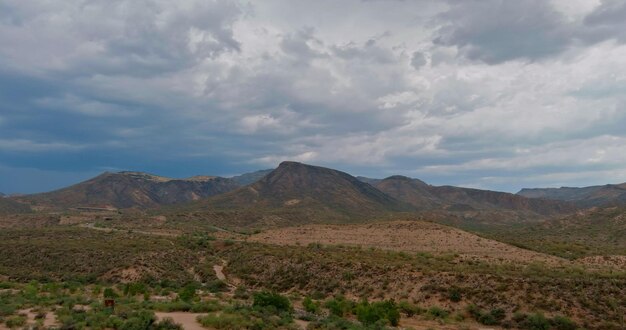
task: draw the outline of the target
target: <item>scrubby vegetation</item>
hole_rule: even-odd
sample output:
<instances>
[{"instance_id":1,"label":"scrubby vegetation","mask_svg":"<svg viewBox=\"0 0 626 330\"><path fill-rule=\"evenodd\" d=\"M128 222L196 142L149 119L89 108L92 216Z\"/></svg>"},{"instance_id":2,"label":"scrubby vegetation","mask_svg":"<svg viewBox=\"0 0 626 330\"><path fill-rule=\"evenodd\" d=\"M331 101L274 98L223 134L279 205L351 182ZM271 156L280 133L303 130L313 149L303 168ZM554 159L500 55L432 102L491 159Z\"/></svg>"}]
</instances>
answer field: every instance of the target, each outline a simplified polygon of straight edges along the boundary
<instances>
[{"instance_id":1,"label":"scrubby vegetation","mask_svg":"<svg viewBox=\"0 0 626 330\"><path fill-rule=\"evenodd\" d=\"M401 325L405 319L462 325L466 323L525 329L620 329L626 306L626 273L613 269L592 270L576 267L533 263L529 264L491 263L479 260L466 259L452 253L440 254L395 252L353 247L319 245L285 247L224 240L205 232L176 237L148 235L123 231L104 232L74 227L54 227L29 230L3 230L0 235L0 300L0 322L8 327L18 328L35 323L41 326L52 319L60 327L78 329L175 329L179 326L168 320L157 320L155 312L181 312L200 313L199 323L219 329L249 328L253 329L296 328L296 320L308 323L309 329L379 329ZM217 279L213 265L225 265L225 274L238 285ZM115 300L115 308L105 307L105 299Z\"/></svg>"}]
</instances>

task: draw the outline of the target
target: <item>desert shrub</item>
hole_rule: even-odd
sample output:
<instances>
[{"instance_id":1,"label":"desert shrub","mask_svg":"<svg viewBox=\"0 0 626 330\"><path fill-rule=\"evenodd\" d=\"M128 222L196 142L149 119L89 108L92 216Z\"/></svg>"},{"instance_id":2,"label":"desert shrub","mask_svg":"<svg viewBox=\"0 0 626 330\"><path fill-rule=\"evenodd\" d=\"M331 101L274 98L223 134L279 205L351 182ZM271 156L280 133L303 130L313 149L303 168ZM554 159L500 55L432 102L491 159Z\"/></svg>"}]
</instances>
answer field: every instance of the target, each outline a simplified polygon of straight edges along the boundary
<instances>
[{"instance_id":1,"label":"desert shrub","mask_svg":"<svg viewBox=\"0 0 626 330\"><path fill-rule=\"evenodd\" d=\"M117 298L118 296L114 289L108 287L104 289L103 294L104 298L111 298L109 299Z\"/></svg>"},{"instance_id":2,"label":"desert shrub","mask_svg":"<svg viewBox=\"0 0 626 330\"><path fill-rule=\"evenodd\" d=\"M203 250L208 250L212 249L212 242L216 238L206 233L194 233L192 234L185 234L179 237L178 239L181 245L188 248L192 249Z\"/></svg>"},{"instance_id":3,"label":"desert shrub","mask_svg":"<svg viewBox=\"0 0 626 330\"><path fill-rule=\"evenodd\" d=\"M189 302L179 301L173 301L171 302L160 302L152 304L152 308L154 308L154 310L168 312L179 311L186 312L191 311L193 305Z\"/></svg>"},{"instance_id":4,"label":"desert shrub","mask_svg":"<svg viewBox=\"0 0 626 330\"><path fill-rule=\"evenodd\" d=\"M228 291L228 285L223 281L218 279L218 280L211 281L207 283L207 288L210 292L215 293Z\"/></svg>"},{"instance_id":5,"label":"desert shrub","mask_svg":"<svg viewBox=\"0 0 626 330\"><path fill-rule=\"evenodd\" d=\"M143 283L129 283L124 286L124 295L129 296L135 296L141 294L145 294L147 291L146 285Z\"/></svg>"},{"instance_id":6,"label":"desert shrub","mask_svg":"<svg viewBox=\"0 0 626 330\"><path fill-rule=\"evenodd\" d=\"M417 314L421 314L425 311L417 305L411 303L405 300L401 301L398 305L399 310L403 313L408 317L411 317Z\"/></svg>"},{"instance_id":7,"label":"desert shrub","mask_svg":"<svg viewBox=\"0 0 626 330\"><path fill-rule=\"evenodd\" d=\"M263 292L258 292L253 295L253 307L272 307L279 311L291 311L291 304L287 298L277 293L262 291Z\"/></svg>"},{"instance_id":8,"label":"desert shrub","mask_svg":"<svg viewBox=\"0 0 626 330\"><path fill-rule=\"evenodd\" d=\"M314 302L310 297L306 297L303 301L303 306L305 310L306 311L310 313L316 314L319 313L320 308L320 304L318 302Z\"/></svg>"},{"instance_id":9,"label":"desert shrub","mask_svg":"<svg viewBox=\"0 0 626 330\"><path fill-rule=\"evenodd\" d=\"M482 324L487 325L496 325L499 323L497 319L490 313L486 313L481 315L480 315L477 320Z\"/></svg>"},{"instance_id":10,"label":"desert shrub","mask_svg":"<svg viewBox=\"0 0 626 330\"><path fill-rule=\"evenodd\" d=\"M460 302L462 298L462 296L461 289L457 287L451 287L448 292L448 298L453 302Z\"/></svg>"},{"instance_id":11,"label":"desert shrub","mask_svg":"<svg viewBox=\"0 0 626 330\"><path fill-rule=\"evenodd\" d=\"M189 283L183 287L179 292L179 297L182 301L189 302L192 300L196 297L196 290L198 289L198 285L195 283Z\"/></svg>"},{"instance_id":12,"label":"desert shrub","mask_svg":"<svg viewBox=\"0 0 626 330\"><path fill-rule=\"evenodd\" d=\"M356 306L356 314L359 321L366 325L372 325L377 323L381 320L394 326L399 325L400 313L396 304L392 301L387 301L368 303L367 301L363 301Z\"/></svg>"},{"instance_id":13,"label":"desert shrub","mask_svg":"<svg viewBox=\"0 0 626 330\"><path fill-rule=\"evenodd\" d=\"M214 301L204 301L206 302L202 302L196 303L191 305L191 307L190 311L194 313L205 313L218 311L224 308L223 307L223 306L218 303L220 302Z\"/></svg>"},{"instance_id":14,"label":"desert shrub","mask_svg":"<svg viewBox=\"0 0 626 330\"><path fill-rule=\"evenodd\" d=\"M165 318L161 321L153 324L152 323L151 330L182 330L184 329L181 325L176 323L170 318Z\"/></svg>"},{"instance_id":15,"label":"desert shrub","mask_svg":"<svg viewBox=\"0 0 626 330\"><path fill-rule=\"evenodd\" d=\"M219 315L215 314L211 314L204 316L199 317L198 320L204 327L208 327L218 329L245 329L250 327L253 324L243 316L235 314L225 313Z\"/></svg>"},{"instance_id":16,"label":"desert shrub","mask_svg":"<svg viewBox=\"0 0 626 330\"><path fill-rule=\"evenodd\" d=\"M308 329L313 330L360 330L364 328L348 320L342 318L335 315L331 315L323 320L314 321L309 324Z\"/></svg>"},{"instance_id":17,"label":"desert shrub","mask_svg":"<svg viewBox=\"0 0 626 330\"><path fill-rule=\"evenodd\" d=\"M496 309L492 309L489 314L493 316L497 321L499 321L503 320L506 316L506 311L500 308L494 308Z\"/></svg>"},{"instance_id":18,"label":"desert shrub","mask_svg":"<svg viewBox=\"0 0 626 330\"><path fill-rule=\"evenodd\" d=\"M13 315L17 309L17 307L13 304L9 303L9 301L4 301L4 299L0 300L0 317Z\"/></svg>"},{"instance_id":19,"label":"desert shrub","mask_svg":"<svg viewBox=\"0 0 626 330\"><path fill-rule=\"evenodd\" d=\"M542 314L540 313L536 313L528 316L526 318L522 323L522 327L526 329L533 330L546 330L550 329L550 324L549 320Z\"/></svg>"},{"instance_id":20,"label":"desert shrub","mask_svg":"<svg viewBox=\"0 0 626 330\"><path fill-rule=\"evenodd\" d=\"M333 315L340 317L342 317L350 313L352 309L353 305L350 301L346 300L343 296L337 296L326 301L324 305L329 311Z\"/></svg>"},{"instance_id":21,"label":"desert shrub","mask_svg":"<svg viewBox=\"0 0 626 330\"><path fill-rule=\"evenodd\" d=\"M235 289L234 294L234 298L237 299L248 299L250 296L248 291L245 287L241 286L239 286Z\"/></svg>"},{"instance_id":22,"label":"desert shrub","mask_svg":"<svg viewBox=\"0 0 626 330\"><path fill-rule=\"evenodd\" d=\"M428 314L436 318L446 318L449 314L449 312L448 311L437 306L433 306L428 310Z\"/></svg>"},{"instance_id":23,"label":"desert shrub","mask_svg":"<svg viewBox=\"0 0 626 330\"><path fill-rule=\"evenodd\" d=\"M555 316L552 320L551 322L554 328L558 330L575 330L579 327L578 326L575 322L568 318L564 316Z\"/></svg>"},{"instance_id":24,"label":"desert shrub","mask_svg":"<svg viewBox=\"0 0 626 330\"><path fill-rule=\"evenodd\" d=\"M9 328L15 328L24 326L27 320L26 316L18 315L17 316L13 316L6 319L5 321L5 325Z\"/></svg>"},{"instance_id":25,"label":"desert shrub","mask_svg":"<svg viewBox=\"0 0 626 330\"><path fill-rule=\"evenodd\" d=\"M483 313L479 307L473 304L472 304L467 307L467 311L475 320L479 320Z\"/></svg>"}]
</instances>

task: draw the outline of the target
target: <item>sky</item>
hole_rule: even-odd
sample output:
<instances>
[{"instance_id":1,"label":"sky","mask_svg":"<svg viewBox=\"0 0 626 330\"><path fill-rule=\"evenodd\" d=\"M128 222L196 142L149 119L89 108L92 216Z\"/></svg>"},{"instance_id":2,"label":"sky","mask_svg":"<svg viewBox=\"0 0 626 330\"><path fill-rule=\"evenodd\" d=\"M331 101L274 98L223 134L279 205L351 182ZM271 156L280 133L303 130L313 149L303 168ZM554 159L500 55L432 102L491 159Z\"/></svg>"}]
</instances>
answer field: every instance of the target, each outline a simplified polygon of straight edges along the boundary
<instances>
[{"instance_id":1,"label":"sky","mask_svg":"<svg viewBox=\"0 0 626 330\"><path fill-rule=\"evenodd\" d=\"M265 0L261 1L163 0L0 0L0 192L29 193L59 188L107 171L137 170L175 178L196 175L232 175L276 166L285 159L340 169L348 173L380 178L396 174L419 178L427 182L514 192L524 187L580 186L626 182L626 1L600 0L410 0Z\"/></svg>"}]
</instances>

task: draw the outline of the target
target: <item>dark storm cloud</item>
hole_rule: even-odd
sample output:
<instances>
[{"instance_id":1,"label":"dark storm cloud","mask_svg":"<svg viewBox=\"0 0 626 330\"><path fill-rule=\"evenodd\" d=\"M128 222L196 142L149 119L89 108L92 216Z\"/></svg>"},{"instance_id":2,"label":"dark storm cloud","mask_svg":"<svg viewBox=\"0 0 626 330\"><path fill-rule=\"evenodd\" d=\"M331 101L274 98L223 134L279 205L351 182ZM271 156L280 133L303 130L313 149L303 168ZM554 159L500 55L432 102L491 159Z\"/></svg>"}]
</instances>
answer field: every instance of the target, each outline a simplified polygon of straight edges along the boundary
<instances>
[{"instance_id":1,"label":"dark storm cloud","mask_svg":"<svg viewBox=\"0 0 626 330\"><path fill-rule=\"evenodd\" d=\"M500 0L464 0L450 2L451 8L438 17L443 23L436 33L435 44L449 46L454 45L458 47L463 55L472 60L480 60L491 64L495 64L514 59L538 59L557 54L567 49L570 43L570 37L571 31L562 14L556 11L548 1L542 0L514 1Z\"/></svg>"}]
</instances>

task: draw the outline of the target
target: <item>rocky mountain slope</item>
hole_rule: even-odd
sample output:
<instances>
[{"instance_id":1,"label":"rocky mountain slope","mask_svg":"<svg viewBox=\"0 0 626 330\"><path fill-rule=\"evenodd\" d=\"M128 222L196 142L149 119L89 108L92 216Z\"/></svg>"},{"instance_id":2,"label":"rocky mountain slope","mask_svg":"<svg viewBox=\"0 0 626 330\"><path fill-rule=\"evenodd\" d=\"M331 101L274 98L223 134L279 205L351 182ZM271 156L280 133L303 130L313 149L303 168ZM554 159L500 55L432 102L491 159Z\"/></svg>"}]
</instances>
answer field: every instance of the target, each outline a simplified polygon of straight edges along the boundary
<instances>
[{"instance_id":1,"label":"rocky mountain slope","mask_svg":"<svg viewBox=\"0 0 626 330\"><path fill-rule=\"evenodd\" d=\"M0 197L0 215L10 214L27 213L32 211L29 205L10 199L11 198Z\"/></svg>"},{"instance_id":2,"label":"rocky mountain slope","mask_svg":"<svg viewBox=\"0 0 626 330\"><path fill-rule=\"evenodd\" d=\"M593 186L578 188L572 187L550 188L524 188L516 194L529 198L541 198L571 202L583 207L605 206L626 204L626 183L620 184L611 184L599 186Z\"/></svg>"},{"instance_id":3,"label":"rocky mountain slope","mask_svg":"<svg viewBox=\"0 0 626 330\"><path fill-rule=\"evenodd\" d=\"M231 179L241 186L245 186L254 183L258 181L264 177L268 174L274 170L272 169L267 169L265 170L261 170L236 176L231 177Z\"/></svg>"},{"instance_id":4,"label":"rocky mountain slope","mask_svg":"<svg viewBox=\"0 0 626 330\"><path fill-rule=\"evenodd\" d=\"M94 178L66 188L50 192L19 197L19 201L30 203L36 208L50 209L62 209L76 207L81 207L148 208L197 200L236 189L240 186L231 179L217 177L199 176L186 179L172 179L139 172L128 172L110 173L106 172Z\"/></svg>"},{"instance_id":5,"label":"rocky mountain slope","mask_svg":"<svg viewBox=\"0 0 626 330\"><path fill-rule=\"evenodd\" d=\"M254 184L239 189L225 194L213 197L199 204L206 209L239 210L260 214L275 218L279 223L288 221L298 223L330 221L351 221L358 218L365 219L396 211L408 211L413 209L409 205L399 201L392 197L346 173L331 169L294 162L282 162L279 167Z\"/></svg>"}]
</instances>

